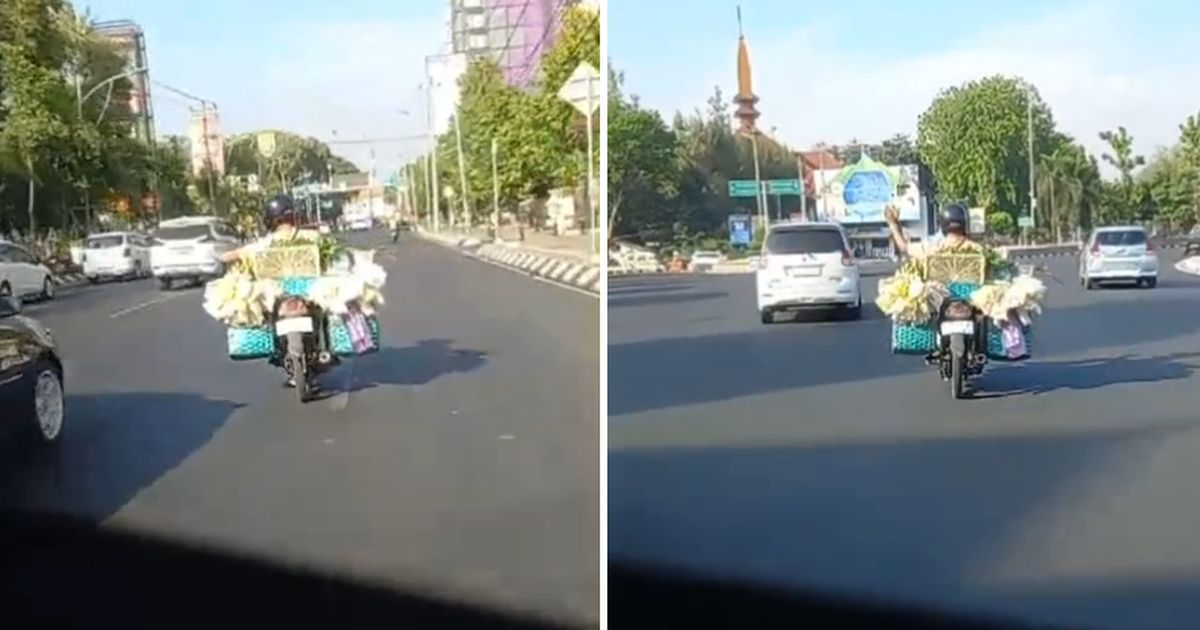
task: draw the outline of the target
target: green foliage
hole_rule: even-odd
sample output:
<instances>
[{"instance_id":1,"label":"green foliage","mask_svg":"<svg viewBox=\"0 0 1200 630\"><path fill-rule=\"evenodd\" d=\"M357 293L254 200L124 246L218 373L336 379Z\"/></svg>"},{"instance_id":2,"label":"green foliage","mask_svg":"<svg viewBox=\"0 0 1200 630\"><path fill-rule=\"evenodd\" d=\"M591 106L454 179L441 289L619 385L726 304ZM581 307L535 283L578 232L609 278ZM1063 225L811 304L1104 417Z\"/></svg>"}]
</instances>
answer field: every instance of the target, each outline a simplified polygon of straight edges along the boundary
<instances>
[{"instance_id":1,"label":"green foliage","mask_svg":"<svg viewBox=\"0 0 1200 630\"><path fill-rule=\"evenodd\" d=\"M1016 231L1017 225L1015 220L1012 215L1004 211L994 211L988 213L986 216L987 229L989 234L1005 237L1013 235Z\"/></svg>"},{"instance_id":2,"label":"green foliage","mask_svg":"<svg viewBox=\"0 0 1200 630\"><path fill-rule=\"evenodd\" d=\"M675 135L670 131L656 111L643 109L636 104L622 101L619 92L610 93L608 111L608 196L610 237L624 202L629 199L636 211L652 210L666 203L678 190L678 164L676 160L677 143ZM653 219L643 213L622 220L627 224L645 225ZM619 80L614 76L614 84L619 85Z\"/></svg>"}]
</instances>

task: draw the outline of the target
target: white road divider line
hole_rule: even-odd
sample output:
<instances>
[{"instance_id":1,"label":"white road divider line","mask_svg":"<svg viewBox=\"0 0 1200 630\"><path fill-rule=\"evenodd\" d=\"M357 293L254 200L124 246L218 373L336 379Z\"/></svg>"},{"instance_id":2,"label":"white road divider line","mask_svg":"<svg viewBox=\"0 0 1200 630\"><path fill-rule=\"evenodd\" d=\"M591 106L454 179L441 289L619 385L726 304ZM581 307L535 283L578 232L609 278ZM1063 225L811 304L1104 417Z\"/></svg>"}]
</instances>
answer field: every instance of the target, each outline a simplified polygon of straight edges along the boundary
<instances>
[{"instance_id":1,"label":"white road divider line","mask_svg":"<svg viewBox=\"0 0 1200 630\"><path fill-rule=\"evenodd\" d=\"M153 306L171 301L185 295L190 294L181 292L179 293L169 294L158 298L137 304L128 308L122 309L110 314L110 318L115 319Z\"/></svg>"},{"instance_id":2,"label":"white road divider line","mask_svg":"<svg viewBox=\"0 0 1200 630\"><path fill-rule=\"evenodd\" d=\"M601 281L601 272L598 264L566 259L562 257L538 252L522 251L519 244L507 243L484 243L466 252L461 246L456 246L452 240L440 235L426 233L422 231L419 235L431 241L455 248L467 255L492 265L528 274L535 279L553 285L574 290L592 297L598 297Z\"/></svg>"}]
</instances>

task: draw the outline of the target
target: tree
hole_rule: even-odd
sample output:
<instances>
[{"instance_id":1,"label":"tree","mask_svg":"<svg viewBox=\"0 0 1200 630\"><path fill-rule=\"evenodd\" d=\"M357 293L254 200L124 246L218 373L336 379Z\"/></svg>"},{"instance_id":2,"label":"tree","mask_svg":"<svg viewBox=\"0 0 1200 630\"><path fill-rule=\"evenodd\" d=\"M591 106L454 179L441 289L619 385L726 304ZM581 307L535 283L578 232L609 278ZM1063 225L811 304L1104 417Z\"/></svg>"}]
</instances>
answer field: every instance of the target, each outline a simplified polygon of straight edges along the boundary
<instances>
[{"instance_id":1,"label":"tree","mask_svg":"<svg viewBox=\"0 0 1200 630\"><path fill-rule=\"evenodd\" d=\"M623 233L654 221L643 213L660 207L674 194L678 176L676 157L676 140L657 112L640 108L636 104L624 101L619 90L610 91L607 122L608 128L608 170L609 238L620 222L623 228L616 233ZM636 209L644 212L621 216L620 211L626 201L634 202ZM610 83L619 86L620 78L614 74Z\"/></svg>"},{"instance_id":2,"label":"tree","mask_svg":"<svg viewBox=\"0 0 1200 630\"><path fill-rule=\"evenodd\" d=\"M965 201L973 206L1005 210L1015 215L1028 206L1029 190L1027 109L1032 98L1033 117L1034 155L1050 153L1059 140L1050 110L1043 102L1033 86L1018 78L994 76L944 90L919 118L917 145L921 161L927 165L938 184L939 196L943 201Z\"/></svg>"},{"instance_id":3,"label":"tree","mask_svg":"<svg viewBox=\"0 0 1200 630\"><path fill-rule=\"evenodd\" d=\"M1145 165L1145 156L1133 154L1133 138L1123 126L1114 131L1104 131L1099 134L1100 139L1109 145L1111 151L1102 155L1103 160L1119 170L1119 180L1112 189L1111 200L1105 216L1106 220L1124 222L1144 218L1142 209L1147 198L1146 189L1142 184L1134 179L1133 171Z\"/></svg>"}]
</instances>

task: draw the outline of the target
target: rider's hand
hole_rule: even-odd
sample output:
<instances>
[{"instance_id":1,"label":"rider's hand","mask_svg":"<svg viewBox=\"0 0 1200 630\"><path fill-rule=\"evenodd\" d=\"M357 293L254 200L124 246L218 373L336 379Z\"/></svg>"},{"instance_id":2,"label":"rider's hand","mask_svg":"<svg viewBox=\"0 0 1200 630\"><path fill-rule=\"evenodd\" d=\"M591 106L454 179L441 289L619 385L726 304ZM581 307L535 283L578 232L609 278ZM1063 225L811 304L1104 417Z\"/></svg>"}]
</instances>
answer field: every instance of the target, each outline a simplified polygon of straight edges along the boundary
<instances>
[{"instance_id":1,"label":"rider's hand","mask_svg":"<svg viewBox=\"0 0 1200 630\"><path fill-rule=\"evenodd\" d=\"M884 210L884 218L886 223L893 226L898 225L899 221L899 211L894 205L887 205Z\"/></svg>"}]
</instances>

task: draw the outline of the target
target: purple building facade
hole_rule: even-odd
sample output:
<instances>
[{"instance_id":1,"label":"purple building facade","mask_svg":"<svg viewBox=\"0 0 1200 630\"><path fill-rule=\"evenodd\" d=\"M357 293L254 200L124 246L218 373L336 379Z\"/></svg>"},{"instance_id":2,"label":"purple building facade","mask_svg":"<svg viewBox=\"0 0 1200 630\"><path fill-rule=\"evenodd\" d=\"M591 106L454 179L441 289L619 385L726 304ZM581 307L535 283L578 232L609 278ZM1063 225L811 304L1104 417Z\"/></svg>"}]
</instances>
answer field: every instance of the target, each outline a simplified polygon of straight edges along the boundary
<instances>
[{"instance_id":1,"label":"purple building facade","mask_svg":"<svg viewBox=\"0 0 1200 630\"><path fill-rule=\"evenodd\" d=\"M530 85L537 80L541 56L552 47L558 34L562 16L578 0L451 0L451 31L453 52L466 54L470 58L487 57L497 62L510 84L522 87Z\"/></svg>"}]
</instances>

